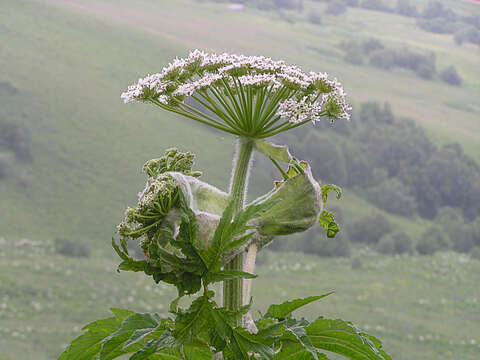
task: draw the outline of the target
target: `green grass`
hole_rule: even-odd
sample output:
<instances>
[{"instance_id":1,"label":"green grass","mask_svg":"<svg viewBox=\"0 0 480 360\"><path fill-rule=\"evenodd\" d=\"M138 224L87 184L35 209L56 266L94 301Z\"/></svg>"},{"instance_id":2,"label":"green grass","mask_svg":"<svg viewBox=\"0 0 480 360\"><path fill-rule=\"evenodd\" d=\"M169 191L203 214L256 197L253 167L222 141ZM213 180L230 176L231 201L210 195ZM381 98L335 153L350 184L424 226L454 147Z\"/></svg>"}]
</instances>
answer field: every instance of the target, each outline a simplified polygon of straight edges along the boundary
<instances>
[{"instance_id":1,"label":"green grass","mask_svg":"<svg viewBox=\"0 0 480 360\"><path fill-rule=\"evenodd\" d=\"M480 320L478 310L480 299L480 262L459 254L444 253L429 257L386 257L365 251L357 256L363 265L361 269L352 269L350 259L327 259L295 253L275 255L269 252L262 254L257 271L259 278L254 281L253 293L256 310L265 311L269 303L278 303L291 298L324 293L333 289L337 292L297 314L309 318L319 315L350 320L363 329L382 339L385 347L395 360L477 360L480 353ZM80 334L80 330L86 323L108 315L108 307L121 307L143 312L156 312L166 315L169 302L175 298L176 292L172 286L158 285L142 274L113 272L119 260L101 257L97 252L87 259L70 258L55 254L49 242L22 242L0 239L0 360L54 360L69 341Z\"/></svg>"}]
</instances>

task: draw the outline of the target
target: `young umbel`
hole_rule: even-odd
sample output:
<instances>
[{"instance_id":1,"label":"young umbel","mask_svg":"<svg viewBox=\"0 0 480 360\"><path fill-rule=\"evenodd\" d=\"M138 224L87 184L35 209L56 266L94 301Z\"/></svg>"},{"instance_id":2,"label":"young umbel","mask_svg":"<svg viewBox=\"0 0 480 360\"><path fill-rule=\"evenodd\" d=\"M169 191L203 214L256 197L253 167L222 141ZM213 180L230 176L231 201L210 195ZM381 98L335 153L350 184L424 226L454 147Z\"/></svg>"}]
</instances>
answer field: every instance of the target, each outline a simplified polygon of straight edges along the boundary
<instances>
[{"instance_id":1,"label":"young umbel","mask_svg":"<svg viewBox=\"0 0 480 360\"><path fill-rule=\"evenodd\" d=\"M332 213L326 210L327 197L332 190L339 199L342 191L333 184L325 185L314 179L309 164L293 157L286 146L275 145L264 139L307 123L328 120L349 119L350 107L340 84L323 73L306 73L297 67L264 57L223 54L208 54L195 49L187 58L176 59L159 73L140 79L121 95L124 102L138 101L149 103L236 136L237 144L229 190L223 191L199 179L202 173L194 169L194 154L168 149L162 157L148 161L143 168L147 180L135 206L126 209L124 219L118 226L118 240L112 239L112 246L121 258L119 270L143 272L157 283L163 281L176 287L179 296L171 302L169 317L114 308L112 317L91 323L84 328L85 332L71 343L59 358L63 360L105 360L120 357L133 360L148 359L242 360L247 359L328 359L332 352L350 359L371 360L390 359L377 339L364 333L347 321L317 317L314 321L293 318L294 310L331 294L316 295L269 306L265 313L254 318L249 312L252 304L250 293L256 254L278 236L305 231L319 222L329 238L333 238L339 230ZM280 179L272 181L272 191L246 204L246 191L253 152L269 158L279 170ZM130 254L127 245L131 240L143 248L144 258L136 258ZM222 301L217 304L213 284L223 282ZM191 300L186 308L179 307L179 300L187 294Z\"/></svg>"}]
</instances>

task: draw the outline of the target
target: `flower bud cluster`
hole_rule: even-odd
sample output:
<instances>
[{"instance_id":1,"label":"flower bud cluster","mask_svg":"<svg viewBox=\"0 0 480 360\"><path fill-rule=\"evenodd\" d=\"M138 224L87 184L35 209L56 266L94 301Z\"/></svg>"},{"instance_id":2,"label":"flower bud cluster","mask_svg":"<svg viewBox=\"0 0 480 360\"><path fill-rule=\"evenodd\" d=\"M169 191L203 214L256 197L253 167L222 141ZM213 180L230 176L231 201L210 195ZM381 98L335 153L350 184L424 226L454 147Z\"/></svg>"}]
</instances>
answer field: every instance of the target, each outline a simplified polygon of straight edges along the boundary
<instances>
[{"instance_id":1,"label":"flower bud cluster","mask_svg":"<svg viewBox=\"0 0 480 360\"><path fill-rule=\"evenodd\" d=\"M176 207L179 196L179 185L171 173L182 173L189 176L198 177L201 173L192 170L194 158L194 154L189 152L181 152L176 149L168 149L165 154L161 158L149 160L143 167L143 171L147 174L147 181L144 190L138 194L138 204L134 207L129 207L126 209L123 221L117 226L117 230L120 236L127 239L142 239L142 248L146 249L151 241L163 243L162 237L172 229L172 225L168 223L168 217L171 211Z\"/></svg>"},{"instance_id":2,"label":"flower bud cluster","mask_svg":"<svg viewBox=\"0 0 480 360\"><path fill-rule=\"evenodd\" d=\"M263 89L268 92L273 99L279 93L276 115L292 123L297 123L309 119L314 122L319 120L323 116L327 116L333 119L348 119L350 108L346 101L346 95L336 79L330 80L326 73L304 72L296 66L273 60L267 57L230 54L211 54L196 50L183 59L176 59L157 74L149 75L130 86L121 96L125 103L133 101L154 101L169 107L178 107L183 103L184 99L199 92L207 93L214 90L217 95L227 91L236 94L247 89L252 89L255 96L256 90ZM237 88L239 83L244 89Z\"/></svg>"}]
</instances>

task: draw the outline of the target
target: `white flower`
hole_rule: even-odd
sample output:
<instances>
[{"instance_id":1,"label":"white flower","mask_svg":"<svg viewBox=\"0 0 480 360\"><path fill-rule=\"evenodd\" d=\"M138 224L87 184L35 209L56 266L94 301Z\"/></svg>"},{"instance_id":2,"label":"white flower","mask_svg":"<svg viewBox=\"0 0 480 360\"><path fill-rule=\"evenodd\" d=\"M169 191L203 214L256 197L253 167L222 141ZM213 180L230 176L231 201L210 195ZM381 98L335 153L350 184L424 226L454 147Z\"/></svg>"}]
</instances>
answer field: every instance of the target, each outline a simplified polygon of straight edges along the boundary
<instances>
[{"instance_id":1,"label":"white flower","mask_svg":"<svg viewBox=\"0 0 480 360\"><path fill-rule=\"evenodd\" d=\"M148 75L129 87L121 96L125 103L136 101L149 101L168 109L179 108L185 116L198 120L203 115L201 111L194 111L184 103L185 99L199 92L203 100L198 100L216 115L218 119L213 119L210 114L205 114L201 121L219 129L242 136L265 137L278 133L275 129L287 130L292 127L286 123L298 124L310 120L314 123L324 116L333 119L349 119L351 108L346 100L346 95L337 79L330 80L326 73L305 72L295 65L289 65L284 62L261 56L249 56L233 54L211 54L195 49L184 59L176 58L159 73ZM255 114L258 118L247 121L241 120L252 116L251 112L253 104L260 104ZM242 88L258 90L262 88L266 91L255 91L244 96ZM286 126L275 124L279 118ZM278 116L271 120L271 111ZM254 126L245 127L245 124L254 122ZM259 98L265 104L269 106L258 103Z\"/></svg>"}]
</instances>

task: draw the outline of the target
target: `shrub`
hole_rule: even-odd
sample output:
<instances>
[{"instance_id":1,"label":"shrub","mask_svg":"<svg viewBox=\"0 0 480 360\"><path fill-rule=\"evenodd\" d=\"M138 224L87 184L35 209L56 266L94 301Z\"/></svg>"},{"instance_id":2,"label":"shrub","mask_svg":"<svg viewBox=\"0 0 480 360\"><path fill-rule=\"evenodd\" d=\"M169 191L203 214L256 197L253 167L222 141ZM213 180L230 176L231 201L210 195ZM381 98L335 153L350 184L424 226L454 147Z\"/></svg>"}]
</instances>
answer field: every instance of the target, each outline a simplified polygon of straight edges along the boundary
<instances>
[{"instance_id":1,"label":"shrub","mask_svg":"<svg viewBox=\"0 0 480 360\"><path fill-rule=\"evenodd\" d=\"M398 0L397 3L396 8L396 12L401 15L411 17L417 17L419 14L417 8L413 5L410 4L409 0Z\"/></svg>"},{"instance_id":2,"label":"shrub","mask_svg":"<svg viewBox=\"0 0 480 360\"><path fill-rule=\"evenodd\" d=\"M438 227L432 226L425 232L416 247L417 250L420 254L425 255L433 254L437 251L446 250L451 247L451 241L449 235L444 231Z\"/></svg>"},{"instance_id":3,"label":"shrub","mask_svg":"<svg viewBox=\"0 0 480 360\"><path fill-rule=\"evenodd\" d=\"M346 3L347 6L352 7L358 7L359 5L359 0L347 0Z\"/></svg>"},{"instance_id":4,"label":"shrub","mask_svg":"<svg viewBox=\"0 0 480 360\"><path fill-rule=\"evenodd\" d=\"M441 34L449 34L454 33L457 29L457 25L453 22L446 21L446 20L441 18L429 19L422 19L418 18L417 21L417 26L426 31L429 32Z\"/></svg>"},{"instance_id":5,"label":"shrub","mask_svg":"<svg viewBox=\"0 0 480 360\"><path fill-rule=\"evenodd\" d=\"M313 11L309 13L308 17L308 21L313 24L320 24L322 23L322 19L321 16L318 12L314 11Z\"/></svg>"},{"instance_id":6,"label":"shrub","mask_svg":"<svg viewBox=\"0 0 480 360\"><path fill-rule=\"evenodd\" d=\"M380 253L387 254L401 254L410 253L412 250L412 241L410 237L405 233L401 231L388 233L381 237L378 243L377 248Z\"/></svg>"},{"instance_id":7,"label":"shrub","mask_svg":"<svg viewBox=\"0 0 480 360\"><path fill-rule=\"evenodd\" d=\"M356 65L361 65L363 64L364 56L358 47L354 47L347 49L344 56L344 60L349 63Z\"/></svg>"},{"instance_id":8,"label":"shrub","mask_svg":"<svg viewBox=\"0 0 480 360\"><path fill-rule=\"evenodd\" d=\"M370 64L376 67L384 69L390 69L395 65L395 61L396 57L395 51L388 49L383 49L373 53L372 57L370 59Z\"/></svg>"},{"instance_id":9,"label":"shrub","mask_svg":"<svg viewBox=\"0 0 480 360\"><path fill-rule=\"evenodd\" d=\"M9 163L7 154L4 154L0 153L0 179L1 179L5 178L8 174Z\"/></svg>"},{"instance_id":10,"label":"shrub","mask_svg":"<svg viewBox=\"0 0 480 360\"><path fill-rule=\"evenodd\" d=\"M377 249L380 253L385 254L394 254L395 252L395 243L393 237L389 234L387 234L380 239L377 246Z\"/></svg>"},{"instance_id":11,"label":"shrub","mask_svg":"<svg viewBox=\"0 0 480 360\"><path fill-rule=\"evenodd\" d=\"M443 4L439 1L430 1L422 13L422 17L429 19L436 19L441 18L447 20L453 21L457 20L457 15L450 9L445 8Z\"/></svg>"},{"instance_id":12,"label":"shrub","mask_svg":"<svg viewBox=\"0 0 480 360\"><path fill-rule=\"evenodd\" d=\"M367 216L360 219L348 225L348 234L353 234L355 235L350 237L352 241L363 243L376 244L382 236L392 231L393 227L386 217L380 214L375 215Z\"/></svg>"},{"instance_id":13,"label":"shrub","mask_svg":"<svg viewBox=\"0 0 480 360\"><path fill-rule=\"evenodd\" d=\"M439 75L442 81L446 82L448 84L456 86L460 86L462 82L461 78L458 74L454 66L449 66L441 72L440 73Z\"/></svg>"},{"instance_id":14,"label":"shrub","mask_svg":"<svg viewBox=\"0 0 480 360\"><path fill-rule=\"evenodd\" d=\"M395 214L412 217L416 212L416 202L414 197L409 194L409 188L397 179L393 179L388 179L381 184L372 188L367 191L367 196L370 201L382 209Z\"/></svg>"},{"instance_id":15,"label":"shrub","mask_svg":"<svg viewBox=\"0 0 480 360\"><path fill-rule=\"evenodd\" d=\"M274 3L273 0L257 0L257 5L256 5L259 10L267 11L274 10L276 8Z\"/></svg>"},{"instance_id":16,"label":"shrub","mask_svg":"<svg viewBox=\"0 0 480 360\"><path fill-rule=\"evenodd\" d=\"M28 130L20 125L14 123L6 122L0 122L0 148L8 149L13 152L18 159L23 160L31 160L32 156L32 146L30 134Z\"/></svg>"},{"instance_id":17,"label":"shrub","mask_svg":"<svg viewBox=\"0 0 480 360\"><path fill-rule=\"evenodd\" d=\"M420 77L424 79L428 79L428 80L433 78L436 72L435 67L430 64L426 63L421 63L415 71L416 74Z\"/></svg>"},{"instance_id":18,"label":"shrub","mask_svg":"<svg viewBox=\"0 0 480 360\"><path fill-rule=\"evenodd\" d=\"M384 49L384 45L383 44L380 40L374 38L370 38L362 42L361 46L365 54L368 54L376 50Z\"/></svg>"},{"instance_id":19,"label":"shrub","mask_svg":"<svg viewBox=\"0 0 480 360\"><path fill-rule=\"evenodd\" d=\"M346 12L347 11L347 7L345 2L341 0L334 0L330 2L329 3L326 9L326 14L337 16L342 14Z\"/></svg>"},{"instance_id":20,"label":"shrub","mask_svg":"<svg viewBox=\"0 0 480 360\"><path fill-rule=\"evenodd\" d=\"M77 241L72 240L63 238L57 238L54 242L54 248L56 253L66 256L71 257L87 257L90 255L90 251L88 247L84 244Z\"/></svg>"},{"instance_id":21,"label":"shrub","mask_svg":"<svg viewBox=\"0 0 480 360\"><path fill-rule=\"evenodd\" d=\"M337 234L335 238L316 237L311 239L310 248L306 253L312 253L320 256L327 257L349 257L351 252L350 244L347 238L343 232Z\"/></svg>"},{"instance_id":22,"label":"shrub","mask_svg":"<svg viewBox=\"0 0 480 360\"><path fill-rule=\"evenodd\" d=\"M354 257L351 262L351 268L354 270L362 269L363 268L363 264L360 258L358 257Z\"/></svg>"},{"instance_id":23,"label":"shrub","mask_svg":"<svg viewBox=\"0 0 480 360\"><path fill-rule=\"evenodd\" d=\"M473 248L470 252L470 254L473 259L480 260L480 247L477 246Z\"/></svg>"},{"instance_id":24,"label":"shrub","mask_svg":"<svg viewBox=\"0 0 480 360\"><path fill-rule=\"evenodd\" d=\"M278 8L289 9L296 9L298 6L297 0L273 0L274 5Z\"/></svg>"},{"instance_id":25,"label":"shrub","mask_svg":"<svg viewBox=\"0 0 480 360\"><path fill-rule=\"evenodd\" d=\"M391 9L381 0L363 0L360 5L362 7L368 9L380 11L385 12L391 12Z\"/></svg>"}]
</instances>

